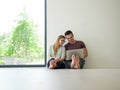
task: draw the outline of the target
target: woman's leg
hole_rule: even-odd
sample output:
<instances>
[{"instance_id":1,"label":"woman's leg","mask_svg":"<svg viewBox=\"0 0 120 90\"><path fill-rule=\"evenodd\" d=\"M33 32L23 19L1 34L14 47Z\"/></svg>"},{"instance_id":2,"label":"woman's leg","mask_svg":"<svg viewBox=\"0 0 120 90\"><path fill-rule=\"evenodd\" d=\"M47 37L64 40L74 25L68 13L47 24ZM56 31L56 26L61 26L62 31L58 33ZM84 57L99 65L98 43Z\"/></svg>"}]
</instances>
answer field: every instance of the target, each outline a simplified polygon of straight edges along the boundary
<instances>
[{"instance_id":1,"label":"woman's leg","mask_svg":"<svg viewBox=\"0 0 120 90\"><path fill-rule=\"evenodd\" d=\"M56 63L56 65L55 69L64 69L65 67L65 63L62 61L60 61Z\"/></svg>"},{"instance_id":2,"label":"woman's leg","mask_svg":"<svg viewBox=\"0 0 120 90\"><path fill-rule=\"evenodd\" d=\"M49 60L48 63L47 67L50 69L54 69L55 67L54 59L53 58Z\"/></svg>"},{"instance_id":3,"label":"woman's leg","mask_svg":"<svg viewBox=\"0 0 120 90\"><path fill-rule=\"evenodd\" d=\"M50 60L50 64L49 69L54 69L55 68L54 61L53 59L51 62Z\"/></svg>"}]
</instances>

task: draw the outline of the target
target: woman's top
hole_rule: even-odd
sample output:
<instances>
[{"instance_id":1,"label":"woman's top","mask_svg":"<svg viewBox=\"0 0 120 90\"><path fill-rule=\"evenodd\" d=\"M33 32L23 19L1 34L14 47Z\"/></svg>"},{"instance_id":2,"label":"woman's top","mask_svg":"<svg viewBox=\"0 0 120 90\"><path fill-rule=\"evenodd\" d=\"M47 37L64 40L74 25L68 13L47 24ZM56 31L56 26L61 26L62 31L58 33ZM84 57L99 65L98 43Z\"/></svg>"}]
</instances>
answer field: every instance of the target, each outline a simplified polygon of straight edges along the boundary
<instances>
[{"instance_id":1,"label":"woman's top","mask_svg":"<svg viewBox=\"0 0 120 90\"><path fill-rule=\"evenodd\" d=\"M65 47L63 46L59 47L57 51L56 56L54 54L53 45L51 45L49 49L49 56L53 58L65 58Z\"/></svg>"}]
</instances>

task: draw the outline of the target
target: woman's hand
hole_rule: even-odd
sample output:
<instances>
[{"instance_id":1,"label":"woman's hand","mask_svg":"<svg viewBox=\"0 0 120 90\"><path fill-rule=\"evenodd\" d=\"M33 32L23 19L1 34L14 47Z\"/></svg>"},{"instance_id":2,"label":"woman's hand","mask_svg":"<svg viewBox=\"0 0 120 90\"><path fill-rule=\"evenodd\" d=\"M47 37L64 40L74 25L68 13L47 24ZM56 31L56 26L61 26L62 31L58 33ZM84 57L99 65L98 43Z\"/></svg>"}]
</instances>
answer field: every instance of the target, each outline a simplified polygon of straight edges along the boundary
<instances>
[{"instance_id":1,"label":"woman's hand","mask_svg":"<svg viewBox=\"0 0 120 90\"><path fill-rule=\"evenodd\" d=\"M60 61L60 60L61 59L57 58L55 59L56 63Z\"/></svg>"}]
</instances>

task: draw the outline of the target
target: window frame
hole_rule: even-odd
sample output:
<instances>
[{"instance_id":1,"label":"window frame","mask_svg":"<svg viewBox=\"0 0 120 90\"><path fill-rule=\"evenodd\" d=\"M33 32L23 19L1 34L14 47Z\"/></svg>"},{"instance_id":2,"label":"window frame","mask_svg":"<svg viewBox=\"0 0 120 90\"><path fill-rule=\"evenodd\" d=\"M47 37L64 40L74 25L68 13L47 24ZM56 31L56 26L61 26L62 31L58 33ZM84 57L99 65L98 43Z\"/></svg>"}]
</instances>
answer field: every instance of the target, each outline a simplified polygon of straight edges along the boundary
<instances>
[{"instance_id":1,"label":"window frame","mask_svg":"<svg viewBox=\"0 0 120 90\"><path fill-rule=\"evenodd\" d=\"M44 18L45 21L44 25L45 23L44 28L45 32L44 33L44 47L45 45L44 50L44 56L45 54L44 59L44 64L37 64L33 65L35 64L27 65L0 65L0 67L6 68L10 67L8 68L21 67L46 67L47 59L46 61L47 57L46 59L47 55L46 52L47 54L47 0L44 0L44 13L45 17Z\"/></svg>"}]
</instances>

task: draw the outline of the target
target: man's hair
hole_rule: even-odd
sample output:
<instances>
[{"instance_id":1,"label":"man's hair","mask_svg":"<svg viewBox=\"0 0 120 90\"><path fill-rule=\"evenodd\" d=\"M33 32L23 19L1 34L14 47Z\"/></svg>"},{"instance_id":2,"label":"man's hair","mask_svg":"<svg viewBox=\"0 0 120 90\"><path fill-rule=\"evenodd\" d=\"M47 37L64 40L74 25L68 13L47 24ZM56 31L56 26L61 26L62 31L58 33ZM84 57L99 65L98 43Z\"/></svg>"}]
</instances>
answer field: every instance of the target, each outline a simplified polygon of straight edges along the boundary
<instances>
[{"instance_id":1,"label":"man's hair","mask_svg":"<svg viewBox=\"0 0 120 90\"><path fill-rule=\"evenodd\" d=\"M71 30L67 30L65 33L65 36L70 34L74 35L73 34Z\"/></svg>"}]
</instances>

